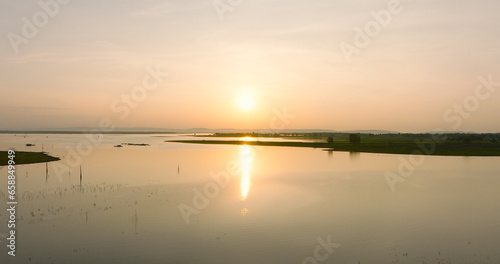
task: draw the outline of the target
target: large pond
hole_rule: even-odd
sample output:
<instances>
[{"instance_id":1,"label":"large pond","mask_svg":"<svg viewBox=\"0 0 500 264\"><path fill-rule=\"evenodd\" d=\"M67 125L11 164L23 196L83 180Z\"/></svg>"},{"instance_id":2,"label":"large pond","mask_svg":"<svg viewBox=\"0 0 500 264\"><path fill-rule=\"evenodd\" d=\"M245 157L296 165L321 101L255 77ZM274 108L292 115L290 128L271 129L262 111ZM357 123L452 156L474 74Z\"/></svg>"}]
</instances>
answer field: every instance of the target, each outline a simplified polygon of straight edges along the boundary
<instances>
[{"instance_id":1,"label":"large pond","mask_svg":"<svg viewBox=\"0 0 500 264\"><path fill-rule=\"evenodd\" d=\"M62 159L56 162L17 166L16 257L7 255L8 211L0 210L0 263L355 263L500 263L500 158L389 155L324 151L320 149L284 147L259 147L243 145L202 145L165 142L176 139L193 139L192 135L123 135L87 136L80 134L0 134L0 150L43 151ZM7 209L7 168L0 166L0 200ZM148 146L127 145L123 143L144 144Z\"/></svg>"}]
</instances>

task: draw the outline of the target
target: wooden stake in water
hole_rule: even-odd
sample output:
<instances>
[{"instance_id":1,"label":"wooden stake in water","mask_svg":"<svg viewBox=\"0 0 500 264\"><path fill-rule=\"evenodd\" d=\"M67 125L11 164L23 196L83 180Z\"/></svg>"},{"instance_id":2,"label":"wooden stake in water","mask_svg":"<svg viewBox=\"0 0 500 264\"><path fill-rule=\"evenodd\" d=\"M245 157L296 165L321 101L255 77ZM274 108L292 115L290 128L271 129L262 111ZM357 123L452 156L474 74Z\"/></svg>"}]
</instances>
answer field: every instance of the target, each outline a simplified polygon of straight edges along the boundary
<instances>
[{"instance_id":1,"label":"wooden stake in water","mask_svg":"<svg viewBox=\"0 0 500 264\"><path fill-rule=\"evenodd\" d=\"M48 164L46 161L46 184L48 181Z\"/></svg>"},{"instance_id":2,"label":"wooden stake in water","mask_svg":"<svg viewBox=\"0 0 500 264\"><path fill-rule=\"evenodd\" d=\"M137 211L135 208L135 214L133 218L134 222L135 231L137 234L137 228L138 218Z\"/></svg>"},{"instance_id":3,"label":"wooden stake in water","mask_svg":"<svg viewBox=\"0 0 500 264\"><path fill-rule=\"evenodd\" d=\"M80 188L82 184L82 168L80 165Z\"/></svg>"}]
</instances>

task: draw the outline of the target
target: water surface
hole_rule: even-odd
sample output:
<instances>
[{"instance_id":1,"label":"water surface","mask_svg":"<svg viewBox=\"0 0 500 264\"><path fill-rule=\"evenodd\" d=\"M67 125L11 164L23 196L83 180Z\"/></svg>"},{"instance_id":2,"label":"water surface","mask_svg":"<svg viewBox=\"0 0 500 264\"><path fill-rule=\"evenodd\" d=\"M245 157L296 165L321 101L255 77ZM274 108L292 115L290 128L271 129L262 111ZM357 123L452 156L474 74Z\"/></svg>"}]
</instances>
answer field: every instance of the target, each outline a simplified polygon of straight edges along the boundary
<instances>
[{"instance_id":1,"label":"water surface","mask_svg":"<svg viewBox=\"0 0 500 264\"><path fill-rule=\"evenodd\" d=\"M0 150L13 149L20 151L39 151L43 150L63 160L48 164L48 175L45 164L20 165L16 167L18 180L18 245L16 258L8 256L5 248L0 253L0 263L139 263L307 263L307 257L313 257L321 239L340 244L322 263L500 263L500 177L500 158L493 157L481 158L427 156L411 175L392 192L384 176L388 170L396 174L404 155L331 152L307 148L185 144L164 142L170 139L192 139L191 135L106 135L81 158L74 150L86 139L85 135L77 134L17 135L0 133ZM219 186L212 176L230 174L227 185ZM197 211L186 218L178 207L188 206ZM6 180L0 182L0 197L5 204L6 184ZM150 146L113 147L123 143L146 143ZM0 226L1 244L5 243L6 223ZM1 224L7 221L7 213L4 209L0 213ZM57 170L69 164L77 164L69 170ZM198 192L205 193L204 199L195 198ZM6 175L6 167L0 167L0 174ZM195 202L203 201L203 206L197 208ZM80 181L80 157L82 170L82 185ZM26 143L34 143L35 147L26 147ZM321 249L320 254L325 255L328 251Z\"/></svg>"}]
</instances>

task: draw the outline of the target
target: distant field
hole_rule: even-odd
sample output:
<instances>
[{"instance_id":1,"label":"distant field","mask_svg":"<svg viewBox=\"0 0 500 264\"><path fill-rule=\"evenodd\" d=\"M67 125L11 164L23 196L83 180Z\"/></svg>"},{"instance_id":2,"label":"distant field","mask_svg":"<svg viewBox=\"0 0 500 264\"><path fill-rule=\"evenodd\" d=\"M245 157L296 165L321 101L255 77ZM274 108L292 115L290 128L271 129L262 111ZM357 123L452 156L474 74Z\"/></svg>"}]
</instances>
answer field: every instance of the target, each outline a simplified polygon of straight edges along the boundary
<instances>
[{"instance_id":1,"label":"distant field","mask_svg":"<svg viewBox=\"0 0 500 264\"><path fill-rule=\"evenodd\" d=\"M218 144L241 145L275 146L290 147L298 147L321 148L333 151L341 151L394 154L416 154L450 156L500 156L500 143L498 142L499 134L443 134L439 135L421 134L385 134L381 135L367 134L357 134L361 139L359 143L351 143L349 138L350 134L341 133L329 134L295 134L291 135L269 134L250 134L246 133L236 134L216 134L211 136L216 137L277 137L301 139L315 139L317 142L291 142L247 141L233 140L229 141L217 140L173 140L167 142L173 142L199 144ZM327 143L328 137L330 137L331 143Z\"/></svg>"},{"instance_id":2,"label":"distant field","mask_svg":"<svg viewBox=\"0 0 500 264\"><path fill-rule=\"evenodd\" d=\"M16 151L14 160L16 164L14 165L26 164L39 163L46 162L55 161L59 160L59 158L50 156L44 153L38 152L17 152ZM0 151L0 166L3 166L8 165L8 152L6 151Z\"/></svg>"}]
</instances>

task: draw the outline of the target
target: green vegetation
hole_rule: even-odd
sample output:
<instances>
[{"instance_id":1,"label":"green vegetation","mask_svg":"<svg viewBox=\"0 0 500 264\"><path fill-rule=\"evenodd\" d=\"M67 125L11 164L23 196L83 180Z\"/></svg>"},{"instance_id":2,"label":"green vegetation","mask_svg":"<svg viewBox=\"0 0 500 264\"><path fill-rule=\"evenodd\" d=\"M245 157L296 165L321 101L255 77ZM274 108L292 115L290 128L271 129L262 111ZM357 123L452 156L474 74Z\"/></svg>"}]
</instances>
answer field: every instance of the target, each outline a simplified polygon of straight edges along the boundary
<instances>
[{"instance_id":1,"label":"green vegetation","mask_svg":"<svg viewBox=\"0 0 500 264\"><path fill-rule=\"evenodd\" d=\"M27 164L38 163L55 161L59 160L59 158L50 156L44 153L40 152L17 152L16 151L14 160L16 164L14 165ZM0 151L0 166L4 166L8 165L8 152L6 151Z\"/></svg>"},{"instance_id":2,"label":"green vegetation","mask_svg":"<svg viewBox=\"0 0 500 264\"><path fill-rule=\"evenodd\" d=\"M359 135L355 134L350 134L349 136L349 140L351 144L359 144L361 141L361 137Z\"/></svg>"},{"instance_id":3,"label":"green vegetation","mask_svg":"<svg viewBox=\"0 0 500 264\"><path fill-rule=\"evenodd\" d=\"M323 133L319 136L315 133L304 133L291 136L281 136L290 139L310 139L310 141L290 141L286 142L266 141L214 140L173 140L167 142L174 142L200 144L212 144L249 145L270 146L293 147L323 148L330 151L341 151L394 154L416 154L450 156L500 156L500 143L498 143L499 134L407 134L360 134L338 133ZM241 134L240 136L246 137L252 134ZM227 137L227 134L218 135L222 137ZM230 134L232 138L236 134ZM263 137L261 133L258 137Z\"/></svg>"}]
</instances>

